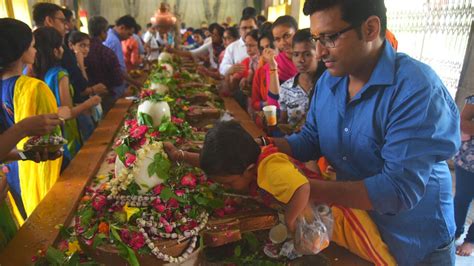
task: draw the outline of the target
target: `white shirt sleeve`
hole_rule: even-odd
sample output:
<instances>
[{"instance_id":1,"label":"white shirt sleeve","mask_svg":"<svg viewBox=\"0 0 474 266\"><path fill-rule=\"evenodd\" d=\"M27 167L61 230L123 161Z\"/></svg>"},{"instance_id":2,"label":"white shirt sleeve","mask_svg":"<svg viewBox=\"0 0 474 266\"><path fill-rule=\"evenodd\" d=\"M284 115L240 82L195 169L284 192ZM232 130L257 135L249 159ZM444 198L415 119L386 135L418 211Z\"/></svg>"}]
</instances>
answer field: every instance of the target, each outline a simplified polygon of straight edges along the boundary
<instances>
[{"instance_id":1,"label":"white shirt sleeve","mask_svg":"<svg viewBox=\"0 0 474 266\"><path fill-rule=\"evenodd\" d=\"M206 43L197 48L189 51L193 56L194 57L205 55L208 55L209 53L210 46L212 46L212 43Z\"/></svg>"},{"instance_id":2,"label":"white shirt sleeve","mask_svg":"<svg viewBox=\"0 0 474 266\"><path fill-rule=\"evenodd\" d=\"M221 75L225 75L230 68L234 63L233 62L233 48L235 45L236 42L230 44L225 50L224 56L222 61L219 67L219 71Z\"/></svg>"}]
</instances>

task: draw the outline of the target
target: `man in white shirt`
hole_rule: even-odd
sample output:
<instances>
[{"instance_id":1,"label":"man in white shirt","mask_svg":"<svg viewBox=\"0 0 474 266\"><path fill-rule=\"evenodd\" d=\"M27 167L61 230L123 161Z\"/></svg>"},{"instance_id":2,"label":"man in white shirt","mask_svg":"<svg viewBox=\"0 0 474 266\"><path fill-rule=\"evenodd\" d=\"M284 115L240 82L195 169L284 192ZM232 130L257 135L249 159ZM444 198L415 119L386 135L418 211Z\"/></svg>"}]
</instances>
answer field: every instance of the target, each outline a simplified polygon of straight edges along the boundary
<instances>
[{"instance_id":1,"label":"man in white shirt","mask_svg":"<svg viewBox=\"0 0 474 266\"><path fill-rule=\"evenodd\" d=\"M144 35L143 39L144 37L145 46L147 49L148 55L147 59L150 61L157 60L159 56L159 47L158 43L156 39L156 28L157 27L153 26L149 28L149 29Z\"/></svg>"},{"instance_id":2,"label":"man in white shirt","mask_svg":"<svg viewBox=\"0 0 474 266\"><path fill-rule=\"evenodd\" d=\"M233 65L238 64L244 60L248 56L245 44L244 39L247 33L254 29L257 29L257 25L256 18L251 16L243 16L240 21L239 26L239 30L241 38L238 40L232 43L226 48L224 56L222 61L219 67L219 72L224 76L227 72Z\"/></svg>"}]
</instances>

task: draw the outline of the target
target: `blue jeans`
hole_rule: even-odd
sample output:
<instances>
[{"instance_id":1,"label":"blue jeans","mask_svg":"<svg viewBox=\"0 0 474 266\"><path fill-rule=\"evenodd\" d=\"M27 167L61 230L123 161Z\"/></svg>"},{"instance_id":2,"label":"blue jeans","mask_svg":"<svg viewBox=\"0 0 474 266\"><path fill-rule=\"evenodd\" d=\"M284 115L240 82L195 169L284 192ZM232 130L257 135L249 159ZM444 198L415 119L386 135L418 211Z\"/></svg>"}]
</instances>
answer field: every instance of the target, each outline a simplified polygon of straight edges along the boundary
<instances>
[{"instance_id":1,"label":"blue jeans","mask_svg":"<svg viewBox=\"0 0 474 266\"><path fill-rule=\"evenodd\" d=\"M471 203L474 198L474 173L466 170L456 165L455 167L456 183L456 189L454 201L456 230L455 237L458 238L464 233L464 226L466 219L467 214ZM468 232L464 241L467 242L474 243L474 226L471 225L468 230Z\"/></svg>"},{"instance_id":2,"label":"blue jeans","mask_svg":"<svg viewBox=\"0 0 474 266\"><path fill-rule=\"evenodd\" d=\"M454 266L455 264L455 250L454 239L452 239L449 243L435 250L431 253L426 256L422 261L417 264L417 266Z\"/></svg>"}]
</instances>

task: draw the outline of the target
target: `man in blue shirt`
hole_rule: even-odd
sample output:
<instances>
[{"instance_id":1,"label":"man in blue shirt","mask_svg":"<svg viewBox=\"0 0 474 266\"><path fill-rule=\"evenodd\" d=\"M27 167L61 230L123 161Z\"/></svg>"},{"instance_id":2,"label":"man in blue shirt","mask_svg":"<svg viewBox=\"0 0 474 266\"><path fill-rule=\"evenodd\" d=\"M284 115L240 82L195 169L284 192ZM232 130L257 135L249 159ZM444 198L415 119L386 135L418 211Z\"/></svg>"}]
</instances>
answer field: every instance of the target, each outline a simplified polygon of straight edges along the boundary
<instances>
[{"instance_id":1,"label":"man in blue shirt","mask_svg":"<svg viewBox=\"0 0 474 266\"><path fill-rule=\"evenodd\" d=\"M119 18L116 22L115 26L109 29L107 33L107 37L103 44L112 50L116 55L119 61L121 67L122 75L123 79L130 84L139 88L144 85L130 77L127 71L125 63L123 54L121 41L127 39L133 35L134 30L136 26L136 22L134 18L129 15L126 15ZM125 84L118 87L114 88L114 92L117 99L122 96L126 88Z\"/></svg>"},{"instance_id":2,"label":"man in blue shirt","mask_svg":"<svg viewBox=\"0 0 474 266\"><path fill-rule=\"evenodd\" d=\"M385 40L386 10L383 0L305 0L304 13L310 16L313 39L317 45L317 54L329 70L318 80L305 125L300 132L284 139L275 139L274 143L282 151L302 161L314 160L324 155L337 172L337 182L311 181L311 199L317 202L324 202L367 211L379 229L382 238L399 265L454 265L454 225L451 175L445 160L451 157L460 146L459 117L457 107L436 73L428 66L394 50Z\"/></svg>"}]
</instances>

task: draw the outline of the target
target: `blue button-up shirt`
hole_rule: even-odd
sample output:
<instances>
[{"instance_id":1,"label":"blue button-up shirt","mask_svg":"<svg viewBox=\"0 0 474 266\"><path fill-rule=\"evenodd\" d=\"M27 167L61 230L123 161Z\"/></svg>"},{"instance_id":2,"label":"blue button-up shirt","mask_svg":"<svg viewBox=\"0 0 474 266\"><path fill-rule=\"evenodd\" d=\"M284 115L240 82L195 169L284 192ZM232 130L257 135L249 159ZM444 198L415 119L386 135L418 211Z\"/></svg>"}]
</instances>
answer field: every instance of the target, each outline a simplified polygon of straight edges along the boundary
<instances>
[{"instance_id":1,"label":"blue button-up shirt","mask_svg":"<svg viewBox=\"0 0 474 266\"><path fill-rule=\"evenodd\" d=\"M287 138L295 158L304 161L324 156L337 171L337 180L346 181L364 180L373 208L369 213L379 230L383 240L388 246L392 254L400 265L413 265L440 246L453 238L455 229L453 209L451 175L445 160L454 155L460 145L459 112L449 93L435 72L428 66L411 58L404 54L396 53L390 45L384 44L384 50L368 82L352 99L348 101L348 77L333 77L327 72L319 79L307 118L306 123L300 132Z\"/></svg>"},{"instance_id":2,"label":"blue button-up shirt","mask_svg":"<svg viewBox=\"0 0 474 266\"><path fill-rule=\"evenodd\" d=\"M125 72L126 68L121 42L117 32L112 28L110 28L107 33L107 37L103 44L109 48L115 53L117 57L122 71Z\"/></svg>"}]
</instances>

